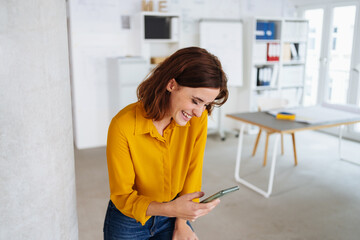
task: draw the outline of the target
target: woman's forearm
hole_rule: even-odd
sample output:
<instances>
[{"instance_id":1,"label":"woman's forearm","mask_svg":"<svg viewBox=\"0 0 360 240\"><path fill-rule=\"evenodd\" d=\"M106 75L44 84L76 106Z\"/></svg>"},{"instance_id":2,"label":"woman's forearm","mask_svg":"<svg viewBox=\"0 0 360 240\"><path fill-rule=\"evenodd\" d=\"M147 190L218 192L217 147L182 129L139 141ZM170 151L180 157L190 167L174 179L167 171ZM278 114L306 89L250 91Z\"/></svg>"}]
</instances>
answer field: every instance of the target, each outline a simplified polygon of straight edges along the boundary
<instances>
[{"instance_id":1,"label":"woman's forearm","mask_svg":"<svg viewBox=\"0 0 360 240\"><path fill-rule=\"evenodd\" d=\"M148 207L146 213L147 216L159 216L176 217L171 214L171 206L167 203L161 203L157 202L153 201L155 202L151 202Z\"/></svg>"},{"instance_id":2,"label":"woman's forearm","mask_svg":"<svg viewBox=\"0 0 360 240\"><path fill-rule=\"evenodd\" d=\"M175 217L180 218L186 220L190 220L192 221L200 217L209 213L220 201L219 198L213 201L208 203L201 203L193 202L193 200L201 197L205 194L202 192L194 192L181 196L170 202L163 203L155 202L150 203L146 212L146 216L158 216Z\"/></svg>"},{"instance_id":3,"label":"woman's forearm","mask_svg":"<svg viewBox=\"0 0 360 240\"><path fill-rule=\"evenodd\" d=\"M187 225L187 220L179 218L176 218L175 227L178 228L179 228L183 226Z\"/></svg>"}]
</instances>

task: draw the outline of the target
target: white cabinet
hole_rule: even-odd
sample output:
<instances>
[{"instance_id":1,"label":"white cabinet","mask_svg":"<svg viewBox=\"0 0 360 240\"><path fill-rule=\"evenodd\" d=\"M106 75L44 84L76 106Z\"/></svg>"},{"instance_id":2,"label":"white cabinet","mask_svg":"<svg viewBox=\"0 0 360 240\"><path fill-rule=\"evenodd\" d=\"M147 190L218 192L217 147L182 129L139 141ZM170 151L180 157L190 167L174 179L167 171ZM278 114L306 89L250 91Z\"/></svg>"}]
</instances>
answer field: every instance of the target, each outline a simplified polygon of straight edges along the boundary
<instances>
[{"instance_id":1,"label":"white cabinet","mask_svg":"<svg viewBox=\"0 0 360 240\"><path fill-rule=\"evenodd\" d=\"M112 58L108 59L108 63L109 83L110 87L108 97L109 95L110 116L114 116L117 112L129 104L137 101L137 96L136 91L139 84L144 80L148 73L149 69L149 62L140 57L120 57L118 58Z\"/></svg>"},{"instance_id":2,"label":"white cabinet","mask_svg":"<svg viewBox=\"0 0 360 240\"><path fill-rule=\"evenodd\" d=\"M245 68L244 73L248 84L244 84L250 97L248 105L248 110L253 111L257 111L257 99L261 97L280 97L287 98L292 106L301 104L304 91L305 67L308 30L308 21L303 19L266 18L264 17L253 17L245 20L244 30L245 52L246 61L244 61Z\"/></svg>"}]
</instances>

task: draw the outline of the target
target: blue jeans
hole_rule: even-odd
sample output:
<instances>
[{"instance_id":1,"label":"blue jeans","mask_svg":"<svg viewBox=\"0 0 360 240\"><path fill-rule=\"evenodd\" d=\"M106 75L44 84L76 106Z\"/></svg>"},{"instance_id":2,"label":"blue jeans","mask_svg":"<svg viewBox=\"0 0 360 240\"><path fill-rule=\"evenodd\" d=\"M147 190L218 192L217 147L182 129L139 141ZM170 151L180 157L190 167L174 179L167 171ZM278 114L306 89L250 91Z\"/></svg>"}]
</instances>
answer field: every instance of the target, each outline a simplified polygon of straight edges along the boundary
<instances>
[{"instance_id":1,"label":"blue jeans","mask_svg":"<svg viewBox=\"0 0 360 240\"><path fill-rule=\"evenodd\" d=\"M138 222L134 219L126 216L120 212L110 200L109 203L105 218L104 227L104 240L167 240L171 240L172 238L176 218L172 218L161 216L153 216L142 226L140 222ZM186 223L192 228L189 222Z\"/></svg>"}]
</instances>

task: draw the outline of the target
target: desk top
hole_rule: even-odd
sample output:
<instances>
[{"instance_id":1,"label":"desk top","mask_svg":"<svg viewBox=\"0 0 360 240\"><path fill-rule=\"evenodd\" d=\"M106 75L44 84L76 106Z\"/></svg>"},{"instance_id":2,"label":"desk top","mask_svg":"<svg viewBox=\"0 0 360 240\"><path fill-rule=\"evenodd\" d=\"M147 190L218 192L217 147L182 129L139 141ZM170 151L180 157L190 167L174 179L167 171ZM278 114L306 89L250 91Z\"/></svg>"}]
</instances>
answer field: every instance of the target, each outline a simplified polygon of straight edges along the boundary
<instances>
[{"instance_id":1,"label":"desk top","mask_svg":"<svg viewBox=\"0 0 360 240\"><path fill-rule=\"evenodd\" d=\"M241 113L227 114L226 116L234 119L254 125L270 130L275 132L288 133L305 130L312 130L324 128L335 127L335 126L352 124L360 122L360 115L345 119L341 120L311 124L299 122L288 120L283 120L277 119L273 116L265 112L245 112Z\"/></svg>"}]
</instances>

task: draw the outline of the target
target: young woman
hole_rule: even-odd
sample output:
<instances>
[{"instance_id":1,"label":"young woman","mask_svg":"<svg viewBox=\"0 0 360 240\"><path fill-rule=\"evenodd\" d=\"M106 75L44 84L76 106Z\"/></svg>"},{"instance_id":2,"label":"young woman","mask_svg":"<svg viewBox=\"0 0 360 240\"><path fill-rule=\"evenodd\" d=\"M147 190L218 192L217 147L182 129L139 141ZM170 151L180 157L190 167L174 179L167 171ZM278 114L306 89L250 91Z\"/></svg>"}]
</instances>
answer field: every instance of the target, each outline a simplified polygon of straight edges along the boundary
<instances>
[{"instance_id":1,"label":"young woman","mask_svg":"<svg viewBox=\"0 0 360 240\"><path fill-rule=\"evenodd\" d=\"M129 105L120 111L112 120L108 131L107 155L110 189L110 200L105 219L104 228L104 239L130 239L134 240L157 239L198 239L189 222L209 213L221 201L215 200L209 203L199 203L199 199L204 195L201 191L201 184L203 159L207 134L207 118L215 105L220 106L225 103L228 97L227 80L218 59L204 49L193 47L179 50L169 57L153 71L145 81L140 84L137 90L138 102Z\"/></svg>"}]
</instances>

